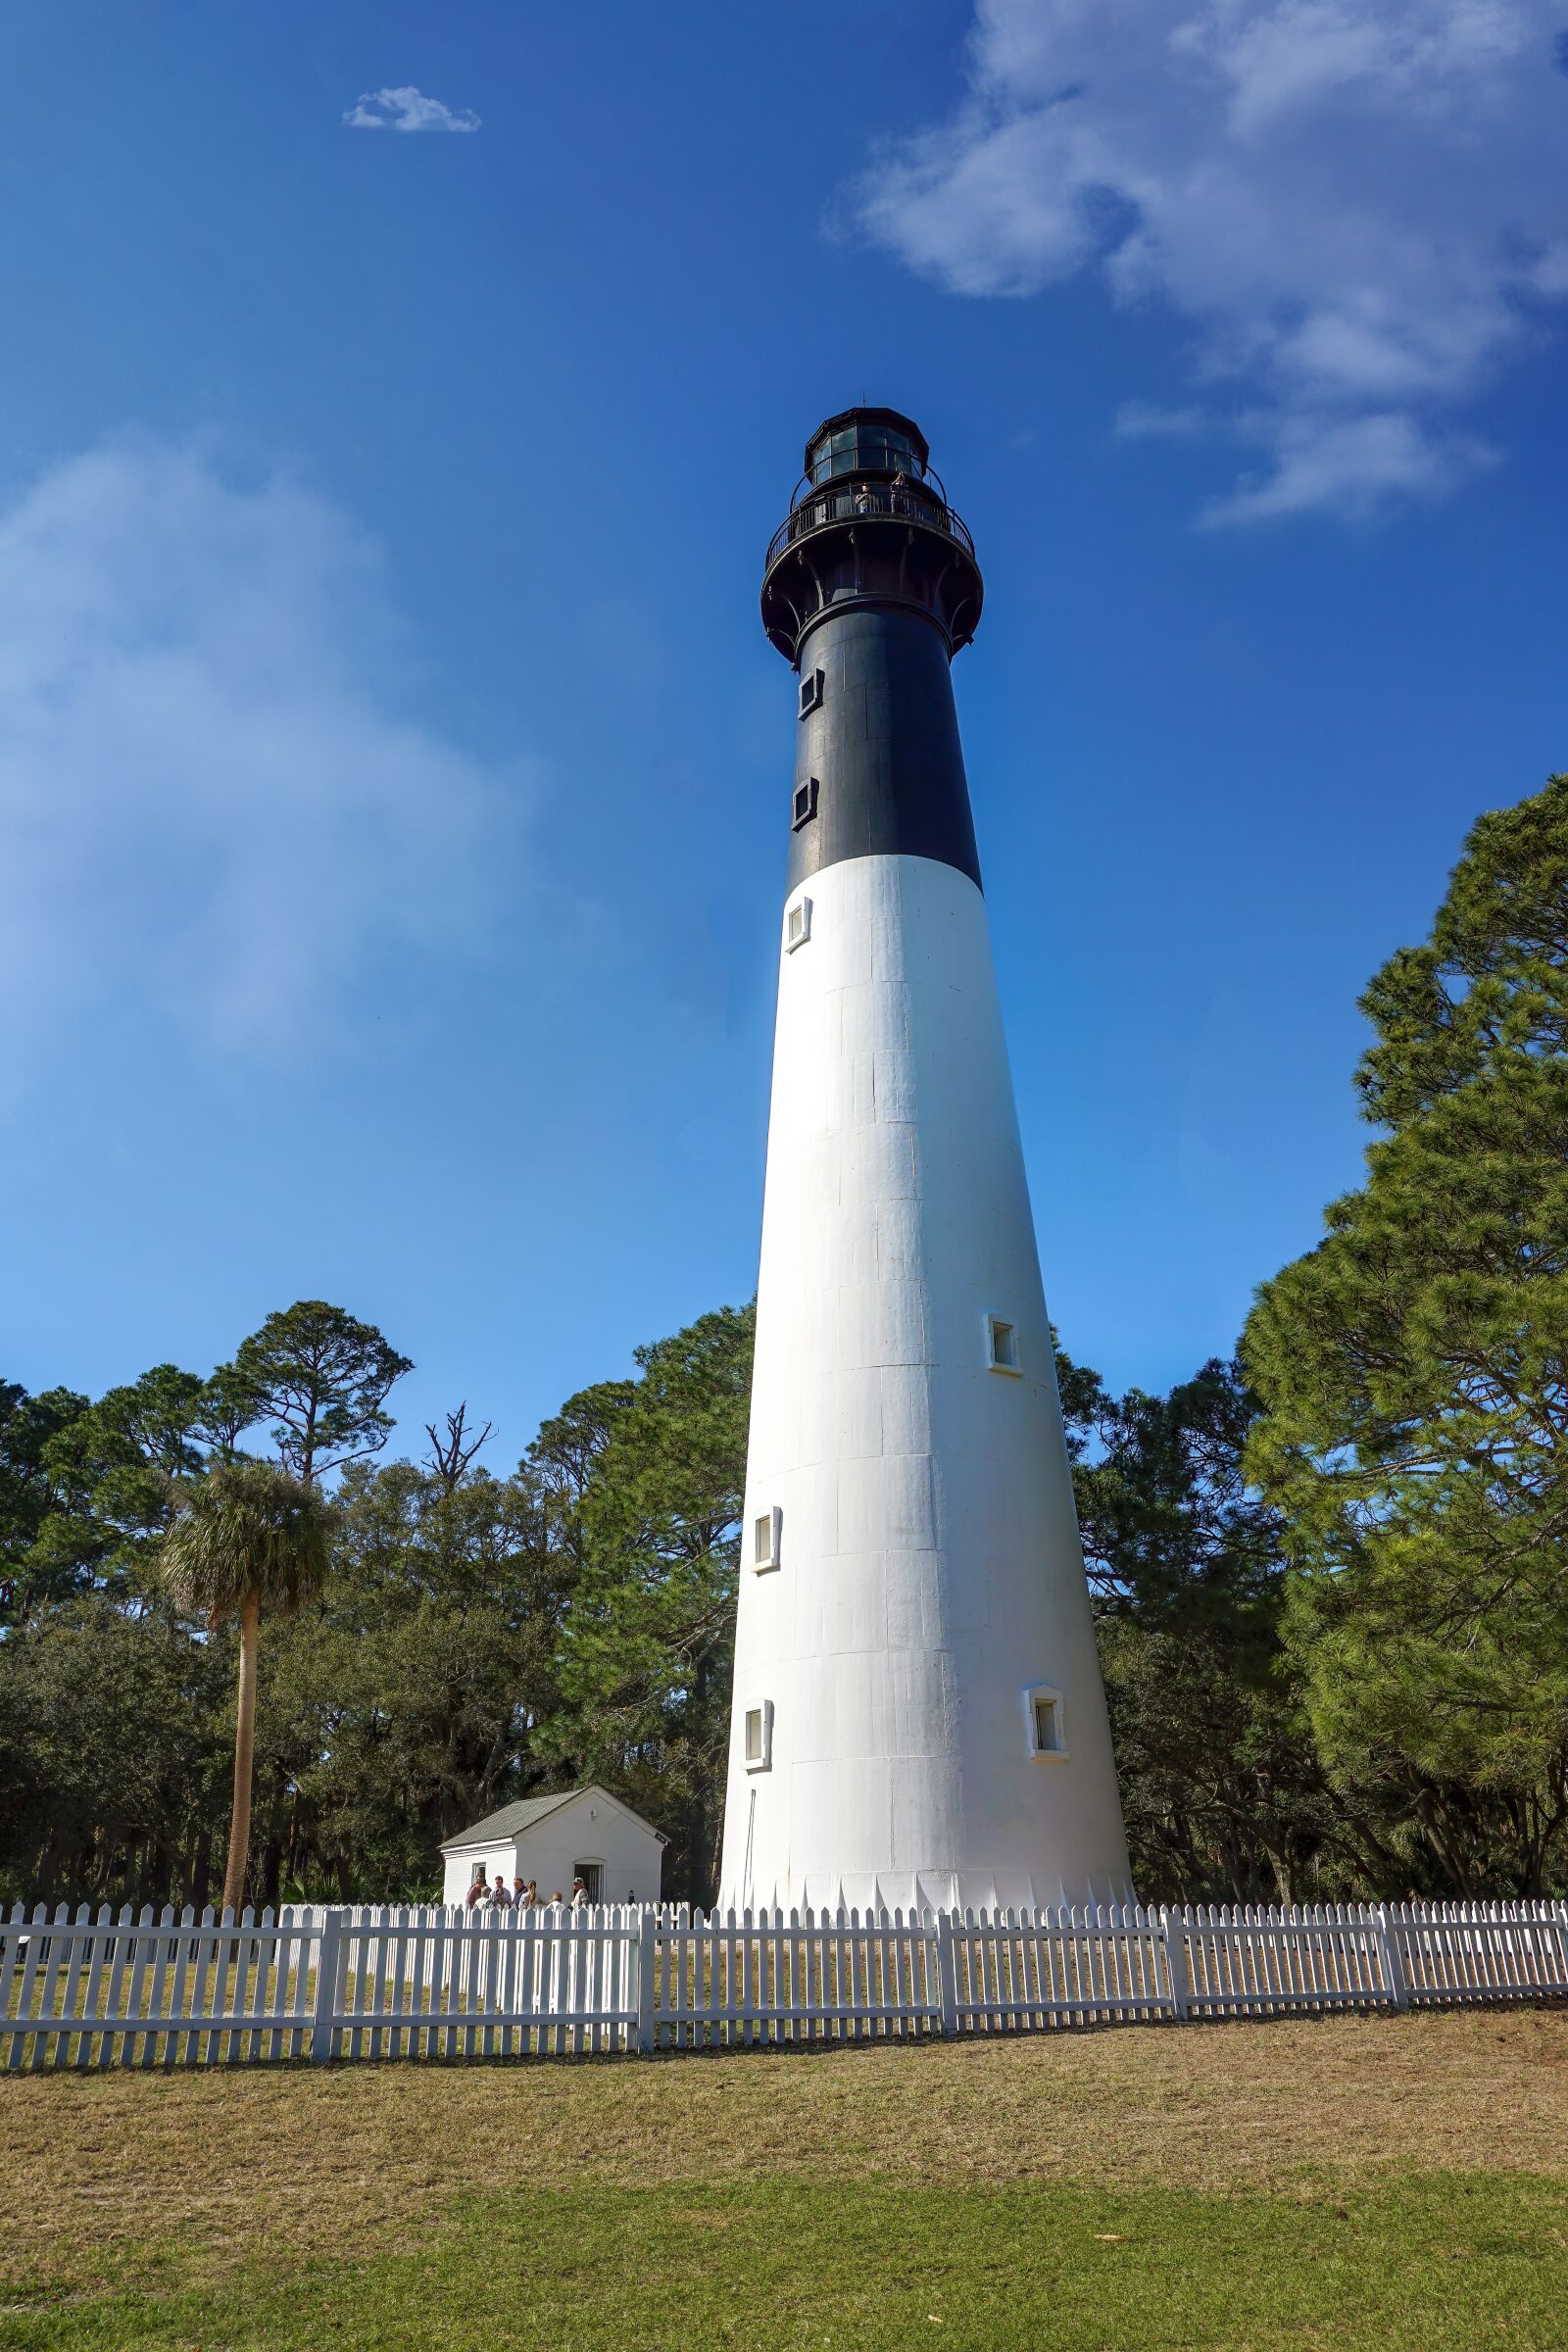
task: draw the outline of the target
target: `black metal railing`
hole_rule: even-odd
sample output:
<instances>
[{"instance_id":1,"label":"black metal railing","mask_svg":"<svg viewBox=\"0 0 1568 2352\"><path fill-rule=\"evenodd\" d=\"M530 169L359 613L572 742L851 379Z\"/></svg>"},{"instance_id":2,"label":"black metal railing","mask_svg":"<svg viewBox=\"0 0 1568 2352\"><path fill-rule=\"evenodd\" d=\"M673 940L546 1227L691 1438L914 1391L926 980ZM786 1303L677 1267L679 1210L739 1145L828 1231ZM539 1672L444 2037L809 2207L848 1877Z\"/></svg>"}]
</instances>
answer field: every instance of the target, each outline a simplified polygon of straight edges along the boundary
<instances>
[{"instance_id":1,"label":"black metal railing","mask_svg":"<svg viewBox=\"0 0 1568 2352\"><path fill-rule=\"evenodd\" d=\"M831 490L809 493L794 508L769 542L764 570L770 569L780 555L797 542L836 523L883 519L914 525L948 536L975 560L974 542L959 514L913 484L900 491L883 482L860 483L846 483Z\"/></svg>"}]
</instances>

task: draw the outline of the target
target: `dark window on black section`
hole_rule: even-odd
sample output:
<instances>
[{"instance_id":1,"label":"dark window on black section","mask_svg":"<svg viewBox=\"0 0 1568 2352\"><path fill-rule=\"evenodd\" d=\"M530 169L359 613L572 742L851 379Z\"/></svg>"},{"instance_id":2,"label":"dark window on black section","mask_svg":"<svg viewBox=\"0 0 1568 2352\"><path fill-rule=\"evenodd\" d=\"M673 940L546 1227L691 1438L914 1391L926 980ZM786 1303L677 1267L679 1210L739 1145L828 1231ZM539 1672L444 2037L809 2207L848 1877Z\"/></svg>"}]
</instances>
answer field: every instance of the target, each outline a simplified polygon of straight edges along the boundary
<instances>
[{"instance_id":1,"label":"dark window on black section","mask_svg":"<svg viewBox=\"0 0 1568 2352\"><path fill-rule=\"evenodd\" d=\"M818 791L818 780L812 776L797 786L794 793L792 822L793 829L799 829L813 818L817 810Z\"/></svg>"},{"instance_id":2,"label":"dark window on black section","mask_svg":"<svg viewBox=\"0 0 1568 2352\"><path fill-rule=\"evenodd\" d=\"M819 667L803 675L800 684L799 714L803 717L822 705L824 692L824 673Z\"/></svg>"}]
</instances>

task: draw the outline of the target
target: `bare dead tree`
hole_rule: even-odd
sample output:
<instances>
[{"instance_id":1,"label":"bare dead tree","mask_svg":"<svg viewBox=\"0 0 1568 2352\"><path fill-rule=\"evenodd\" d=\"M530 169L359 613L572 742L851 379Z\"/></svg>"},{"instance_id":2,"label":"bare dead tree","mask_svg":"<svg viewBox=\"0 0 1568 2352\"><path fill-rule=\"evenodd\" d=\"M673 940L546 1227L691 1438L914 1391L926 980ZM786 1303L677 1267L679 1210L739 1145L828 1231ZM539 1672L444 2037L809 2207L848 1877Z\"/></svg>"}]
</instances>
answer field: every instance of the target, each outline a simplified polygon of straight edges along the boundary
<instances>
[{"instance_id":1,"label":"bare dead tree","mask_svg":"<svg viewBox=\"0 0 1568 2352\"><path fill-rule=\"evenodd\" d=\"M476 1436L469 1437L466 1428L466 1405L465 1399L456 1411L445 1414L446 1436L442 1437L433 1424L425 1424L433 1452L425 1458L425 1465L441 1482L444 1494L450 1495L457 1488L480 1450L492 1436L493 1426L488 1420Z\"/></svg>"}]
</instances>

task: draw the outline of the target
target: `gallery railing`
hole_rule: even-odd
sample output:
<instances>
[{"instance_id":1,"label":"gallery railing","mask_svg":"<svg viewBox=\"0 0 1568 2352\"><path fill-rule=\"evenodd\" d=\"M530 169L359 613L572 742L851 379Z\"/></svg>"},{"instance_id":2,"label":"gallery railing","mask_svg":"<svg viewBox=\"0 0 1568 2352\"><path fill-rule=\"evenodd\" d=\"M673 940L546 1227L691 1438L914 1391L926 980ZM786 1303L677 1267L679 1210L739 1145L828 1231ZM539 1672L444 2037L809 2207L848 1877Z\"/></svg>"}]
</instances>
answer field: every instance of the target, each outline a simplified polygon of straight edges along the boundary
<instances>
[{"instance_id":1,"label":"gallery railing","mask_svg":"<svg viewBox=\"0 0 1568 2352\"><path fill-rule=\"evenodd\" d=\"M975 553L971 533L954 509L912 487L899 492L883 482L860 485L850 484L805 495L774 533L768 548L764 570L770 570L778 558L793 546L819 531L848 522L897 522L935 532L956 542L973 561Z\"/></svg>"}]
</instances>

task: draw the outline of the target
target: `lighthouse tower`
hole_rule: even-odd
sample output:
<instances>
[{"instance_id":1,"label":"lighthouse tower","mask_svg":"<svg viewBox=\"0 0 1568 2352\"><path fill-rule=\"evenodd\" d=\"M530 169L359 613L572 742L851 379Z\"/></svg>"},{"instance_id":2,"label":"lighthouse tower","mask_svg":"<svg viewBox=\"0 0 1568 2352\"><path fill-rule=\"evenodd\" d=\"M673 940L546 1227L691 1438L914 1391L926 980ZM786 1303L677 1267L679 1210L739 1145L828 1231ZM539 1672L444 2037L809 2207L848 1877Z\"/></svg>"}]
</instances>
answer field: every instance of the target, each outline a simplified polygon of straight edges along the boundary
<instances>
[{"instance_id":1,"label":"lighthouse tower","mask_svg":"<svg viewBox=\"0 0 1568 2352\"><path fill-rule=\"evenodd\" d=\"M763 627L799 675L787 889L780 919L778 999L720 1898L735 1907L980 1907L1126 1897L1129 1871L949 666L978 626L983 588L970 534L949 504L918 428L890 409L860 408L830 418L811 438L792 510L769 547L761 596Z\"/></svg>"}]
</instances>

